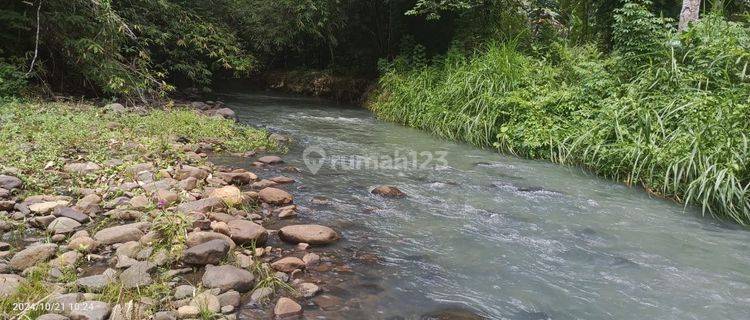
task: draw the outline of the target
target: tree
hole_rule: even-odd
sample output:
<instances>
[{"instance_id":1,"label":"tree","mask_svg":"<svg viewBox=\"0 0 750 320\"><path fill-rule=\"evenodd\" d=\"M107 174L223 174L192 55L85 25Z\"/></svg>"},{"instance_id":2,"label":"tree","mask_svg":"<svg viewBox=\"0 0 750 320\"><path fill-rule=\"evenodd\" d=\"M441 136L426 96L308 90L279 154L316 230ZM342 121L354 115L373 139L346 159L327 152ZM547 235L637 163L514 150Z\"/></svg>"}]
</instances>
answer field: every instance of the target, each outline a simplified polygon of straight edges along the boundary
<instances>
[{"instance_id":1,"label":"tree","mask_svg":"<svg viewBox=\"0 0 750 320\"><path fill-rule=\"evenodd\" d=\"M682 7L680 15L678 27L678 31L682 31L686 29L689 23L698 20L701 1L699 0L683 0Z\"/></svg>"}]
</instances>

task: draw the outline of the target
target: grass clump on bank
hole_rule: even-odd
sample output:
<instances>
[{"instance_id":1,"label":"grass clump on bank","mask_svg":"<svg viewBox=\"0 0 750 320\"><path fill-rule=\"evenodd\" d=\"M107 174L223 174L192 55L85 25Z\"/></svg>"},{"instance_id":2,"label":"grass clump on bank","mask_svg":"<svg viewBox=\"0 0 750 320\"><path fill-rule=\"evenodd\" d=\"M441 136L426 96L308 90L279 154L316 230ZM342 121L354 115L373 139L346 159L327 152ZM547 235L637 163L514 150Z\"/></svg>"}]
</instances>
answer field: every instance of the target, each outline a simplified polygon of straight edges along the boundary
<instances>
[{"instance_id":1,"label":"grass clump on bank","mask_svg":"<svg viewBox=\"0 0 750 320\"><path fill-rule=\"evenodd\" d=\"M61 185L61 180L76 179L80 187L92 185L96 177L76 177L64 171L63 166L68 160L76 162L93 162L101 166L111 174L119 173L133 163L152 161L168 166L190 157L188 150L172 147L178 141L194 144L205 142L214 142L215 151L239 152L260 149L275 149L275 144L269 140L267 132L238 124L230 120L204 116L192 110L178 108L148 110L141 113L132 112L118 113L85 104L63 103L43 103L12 101L0 102L0 157L4 171L13 168L13 174L21 178L32 193L47 192ZM108 167L103 165L110 160L122 160L121 164ZM222 149L216 151L216 144Z\"/></svg>"},{"instance_id":2,"label":"grass clump on bank","mask_svg":"<svg viewBox=\"0 0 750 320\"><path fill-rule=\"evenodd\" d=\"M489 43L484 50L467 56L454 49L429 66L406 70L393 68L381 78L379 94L369 106L380 118L431 131L443 137L483 146L493 146L504 152L587 167L604 176L643 186L651 192L701 207L705 213L729 218L741 224L750 224L750 84L748 77L750 58L750 29L716 16L705 17L682 34L675 33L665 20L655 17L640 5L630 3L616 13L614 30L615 50L608 56L593 47L552 44L542 53L524 53L512 44Z\"/></svg>"}]
</instances>

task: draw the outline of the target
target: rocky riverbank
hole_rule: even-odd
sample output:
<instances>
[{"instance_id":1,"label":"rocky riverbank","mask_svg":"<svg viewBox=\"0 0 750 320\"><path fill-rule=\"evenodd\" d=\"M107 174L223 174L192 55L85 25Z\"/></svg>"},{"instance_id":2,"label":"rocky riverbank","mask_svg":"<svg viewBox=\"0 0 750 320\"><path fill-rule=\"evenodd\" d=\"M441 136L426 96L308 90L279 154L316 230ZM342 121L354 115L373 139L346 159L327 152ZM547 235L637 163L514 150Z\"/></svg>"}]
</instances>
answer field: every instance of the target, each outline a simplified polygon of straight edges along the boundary
<instances>
[{"instance_id":1,"label":"rocky riverbank","mask_svg":"<svg viewBox=\"0 0 750 320\"><path fill-rule=\"evenodd\" d=\"M285 166L268 134L253 135L256 142L224 140L219 136L197 135L185 136L171 130L170 124L156 125L154 129L160 130L158 148L144 147L153 144L148 127L150 110L129 110L117 104L103 108L63 106L50 112L94 112L109 130L134 133L109 137L108 146L87 147L62 139L30 139L21 145L32 152L46 149L45 144L57 143L65 146L36 163L44 166L36 168L14 158L4 160L0 182L0 305L3 318L74 319L235 319L241 306L254 305L258 315L287 319L303 317L303 304L314 303L324 310L336 307L336 302L321 292L321 279L334 268L335 257L317 250L341 239L340 232L324 225L293 223L299 212L293 193L295 179L274 173L280 171L298 172ZM236 135L234 124L208 117L234 118L233 112L215 103L191 103L192 111L180 111L198 115L170 115L200 123L181 122L194 131L210 122L215 130ZM215 165L207 158L218 151L252 159L253 170ZM142 122L119 121L134 112L139 112ZM96 128L80 127L95 139ZM276 225L283 219L285 226L276 230L263 226ZM95 156L100 151L109 156ZM5 121L15 116L6 114ZM125 143L133 148L120 148ZM124 137L131 141L115 141Z\"/></svg>"}]
</instances>

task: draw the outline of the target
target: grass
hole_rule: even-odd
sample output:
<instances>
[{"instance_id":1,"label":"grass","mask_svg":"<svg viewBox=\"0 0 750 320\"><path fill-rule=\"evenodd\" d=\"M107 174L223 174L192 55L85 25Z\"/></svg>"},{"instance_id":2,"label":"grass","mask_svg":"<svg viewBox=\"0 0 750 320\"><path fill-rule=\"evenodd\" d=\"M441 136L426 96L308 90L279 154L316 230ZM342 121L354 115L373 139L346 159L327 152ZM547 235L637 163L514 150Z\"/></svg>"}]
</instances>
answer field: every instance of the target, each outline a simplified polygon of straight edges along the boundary
<instances>
[{"instance_id":1,"label":"grass","mask_svg":"<svg viewBox=\"0 0 750 320\"><path fill-rule=\"evenodd\" d=\"M193 222L191 218L181 213L168 212L164 211L159 211L154 218L152 222L152 229L158 233L160 238L165 240L156 244L155 253L160 249L166 249L172 259L177 260L182 254L185 248L187 239L187 234L191 229Z\"/></svg>"},{"instance_id":2,"label":"grass","mask_svg":"<svg viewBox=\"0 0 750 320\"><path fill-rule=\"evenodd\" d=\"M709 15L680 36L666 31L638 43L652 42L645 48L624 47L607 56L590 46L571 47L557 44L542 53L523 53L512 43L491 43L479 52L467 54L453 50L440 60L430 66L408 70L392 70L381 76L379 93L368 105L380 118L431 131L440 136L530 158L545 159L563 164L584 166L601 175L627 183L643 185L649 192L702 208L703 213L730 219L744 225L750 224L750 84L747 74L750 62L750 30L746 27Z\"/></svg>"},{"instance_id":3,"label":"grass","mask_svg":"<svg viewBox=\"0 0 750 320\"><path fill-rule=\"evenodd\" d=\"M134 113L115 114L91 105L71 103L29 102L0 100L0 158L5 169L16 168L19 176L26 185L26 189L34 193L42 193L54 190L64 181L75 182L74 186L87 187L95 185L101 175L109 176L120 173L131 164L146 161L154 161L163 168L189 156L186 152L171 146L179 139L192 143L207 142L218 142L219 151L243 152L261 148L274 149L276 145L267 138L267 132L238 124L230 120L204 117L191 110L176 108L150 110L142 114ZM91 161L101 165L104 169L96 175L75 177L60 171L67 160L80 162ZM123 160L124 164L109 168L103 165L106 161L114 159Z\"/></svg>"},{"instance_id":4,"label":"grass","mask_svg":"<svg viewBox=\"0 0 750 320\"><path fill-rule=\"evenodd\" d=\"M7 319L35 319L42 314L47 313L45 303L52 293L52 286L48 285L46 278L50 268L45 264L34 267L21 283L17 292L13 295L0 299L0 318Z\"/></svg>"}]
</instances>

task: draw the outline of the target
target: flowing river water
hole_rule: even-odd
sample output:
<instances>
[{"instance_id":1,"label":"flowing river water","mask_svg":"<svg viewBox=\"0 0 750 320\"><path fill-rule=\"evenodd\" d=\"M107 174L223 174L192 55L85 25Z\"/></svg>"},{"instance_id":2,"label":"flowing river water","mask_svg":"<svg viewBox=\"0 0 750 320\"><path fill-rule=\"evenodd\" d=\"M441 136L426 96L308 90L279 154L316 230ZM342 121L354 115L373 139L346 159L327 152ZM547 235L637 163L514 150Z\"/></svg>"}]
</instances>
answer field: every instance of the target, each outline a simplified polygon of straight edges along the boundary
<instances>
[{"instance_id":1,"label":"flowing river water","mask_svg":"<svg viewBox=\"0 0 750 320\"><path fill-rule=\"evenodd\" d=\"M292 137L285 162L303 171L296 175L295 202L304 207L299 220L334 226L345 238L330 249L372 258L352 261L352 271L345 282L327 290L345 305L338 318L353 319L434 319L442 312L444 319L511 319L750 319L750 231L701 216L699 210L648 195L641 189L602 179L578 169L513 157L459 143L442 140L420 131L380 121L364 108L340 106L323 100L267 93L223 93L218 97L237 112L240 121ZM409 195L401 199L384 199L369 193L373 187L383 184L395 185ZM416 158L423 168L403 164L400 168L388 167L387 156ZM355 156L384 157L378 169L370 161L358 169L350 165ZM305 163L303 153L312 164L323 164L314 175ZM319 196L328 197L328 204L312 201Z\"/></svg>"}]
</instances>

